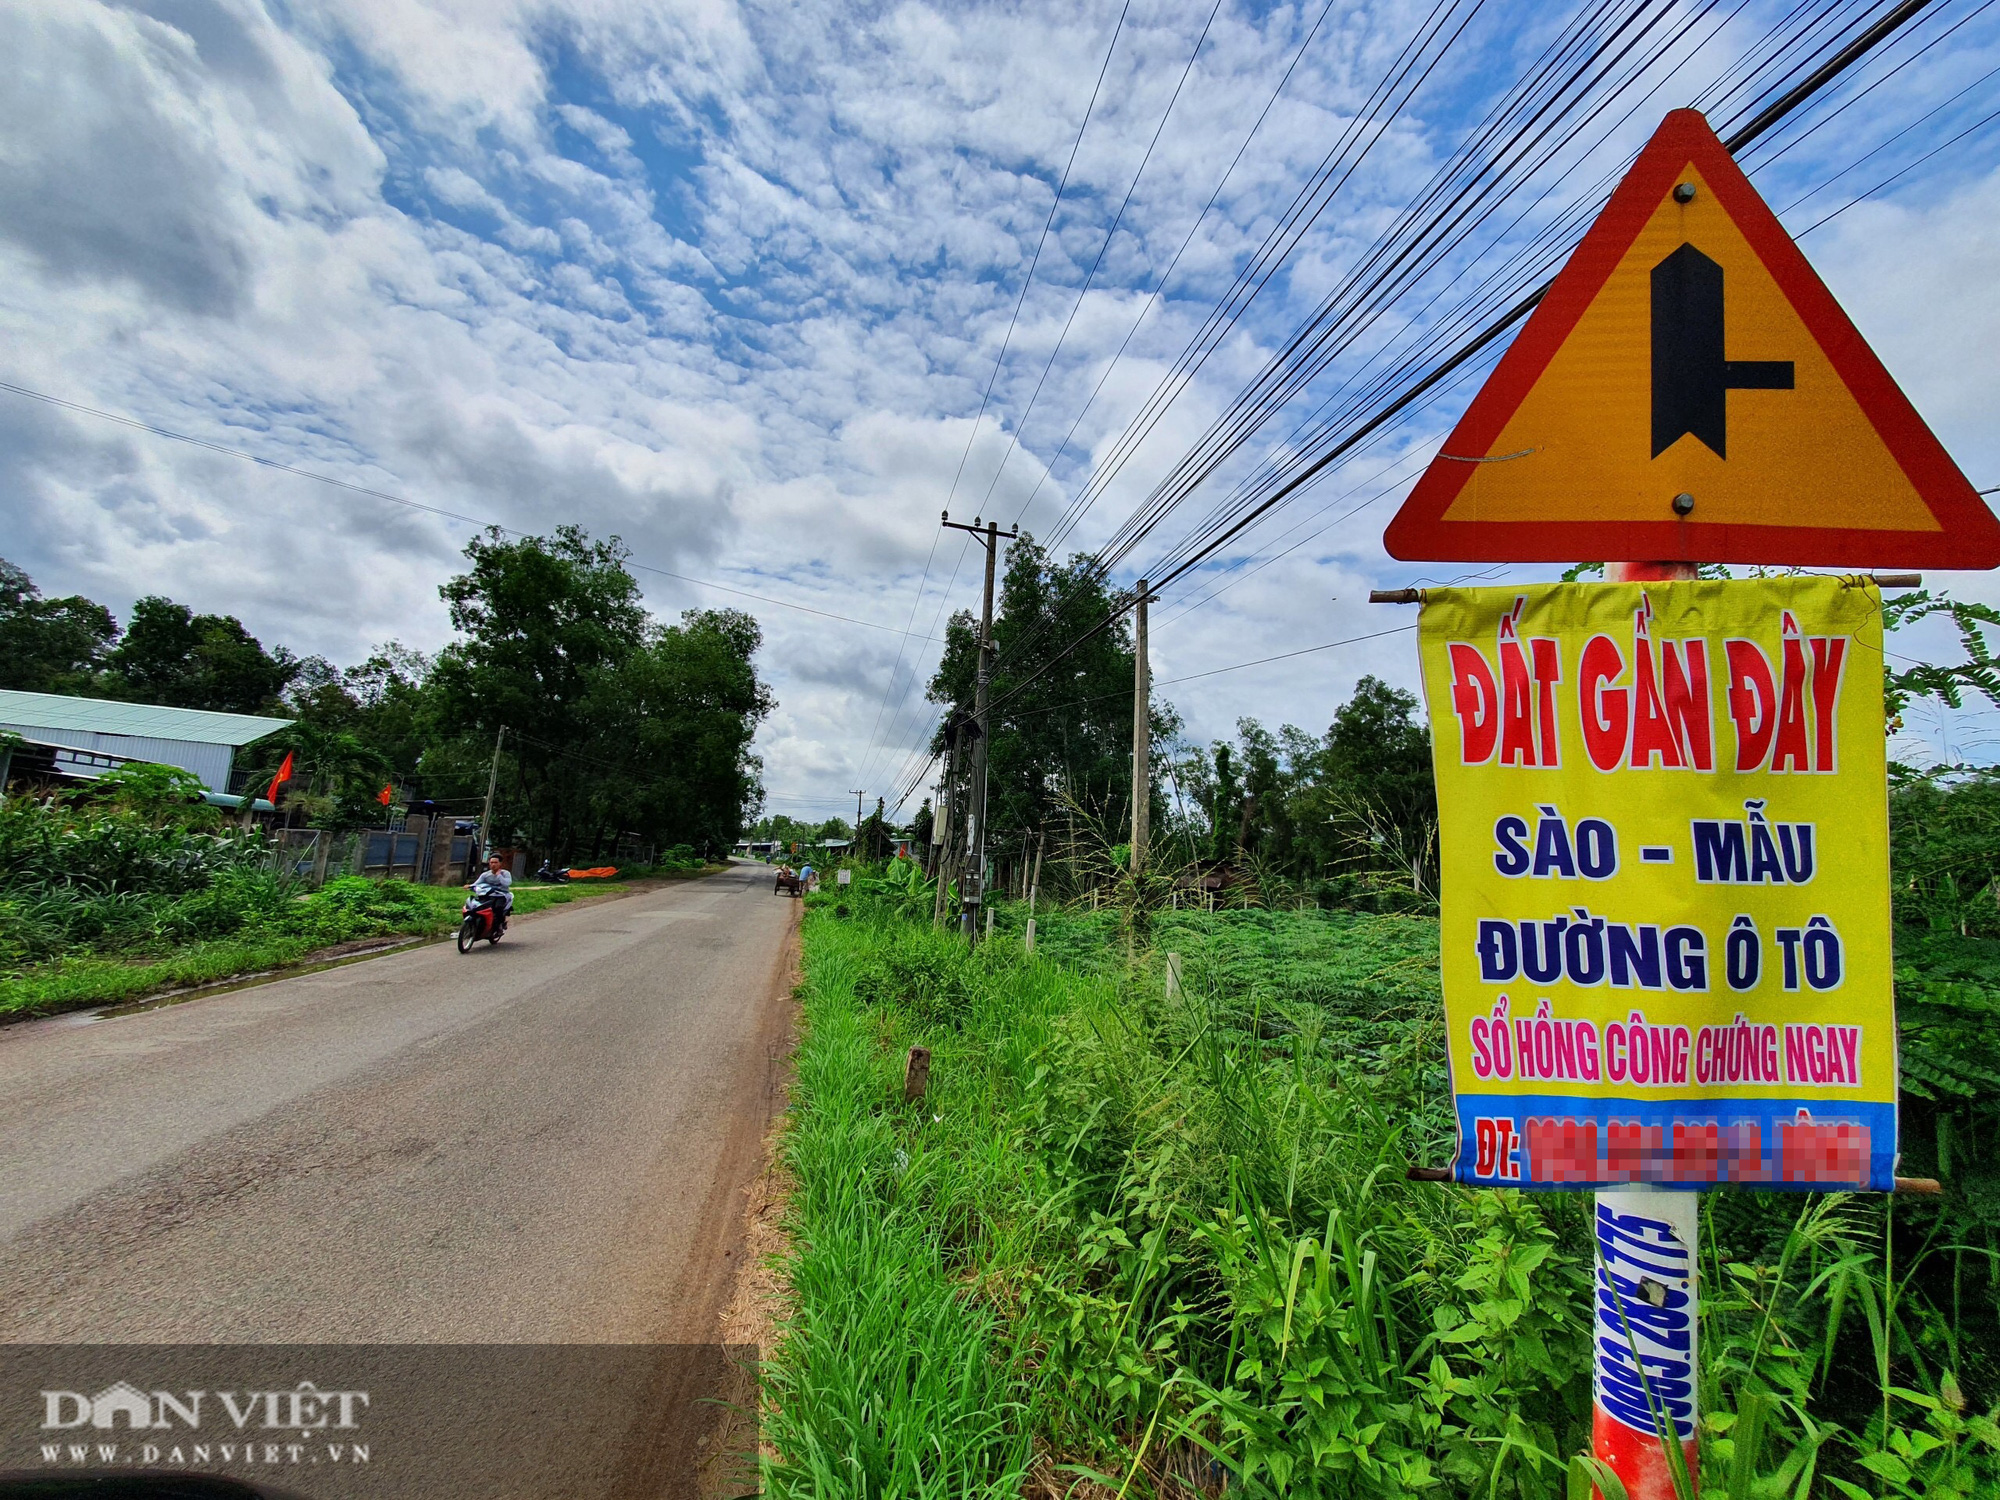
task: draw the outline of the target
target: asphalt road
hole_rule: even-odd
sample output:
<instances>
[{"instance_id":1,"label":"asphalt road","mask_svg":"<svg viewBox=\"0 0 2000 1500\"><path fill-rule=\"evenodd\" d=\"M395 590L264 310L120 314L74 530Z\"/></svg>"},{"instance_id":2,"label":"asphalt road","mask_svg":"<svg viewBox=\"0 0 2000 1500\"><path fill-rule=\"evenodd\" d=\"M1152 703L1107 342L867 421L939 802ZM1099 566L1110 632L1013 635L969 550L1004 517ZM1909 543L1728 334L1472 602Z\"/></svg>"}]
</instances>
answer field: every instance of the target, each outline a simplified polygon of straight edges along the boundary
<instances>
[{"instance_id":1,"label":"asphalt road","mask_svg":"<svg viewBox=\"0 0 2000 1500\"><path fill-rule=\"evenodd\" d=\"M738 1256L743 1203L779 1093L797 903L773 896L768 871L739 867L703 880L520 918L500 945L461 956L447 943L122 1017L61 1018L0 1029L0 1342L569 1343L714 1341Z\"/></svg>"}]
</instances>

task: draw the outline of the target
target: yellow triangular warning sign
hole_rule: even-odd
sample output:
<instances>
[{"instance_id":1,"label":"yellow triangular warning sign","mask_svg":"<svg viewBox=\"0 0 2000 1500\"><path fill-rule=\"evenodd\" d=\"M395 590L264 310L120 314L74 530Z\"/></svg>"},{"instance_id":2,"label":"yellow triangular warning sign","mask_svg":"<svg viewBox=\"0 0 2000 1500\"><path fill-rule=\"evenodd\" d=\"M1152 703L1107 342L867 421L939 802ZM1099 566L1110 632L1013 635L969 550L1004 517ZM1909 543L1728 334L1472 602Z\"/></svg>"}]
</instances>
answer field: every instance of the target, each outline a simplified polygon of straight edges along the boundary
<instances>
[{"instance_id":1,"label":"yellow triangular warning sign","mask_svg":"<svg viewBox=\"0 0 2000 1500\"><path fill-rule=\"evenodd\" d=\"M1664 560L1851 566L1992 567L2000 563L2000 525L1895 384L1700 114L1688 109L1668 115L1388 528L1384 543L1396 558L1485 561Z\"/></svg>"}]
</instances>

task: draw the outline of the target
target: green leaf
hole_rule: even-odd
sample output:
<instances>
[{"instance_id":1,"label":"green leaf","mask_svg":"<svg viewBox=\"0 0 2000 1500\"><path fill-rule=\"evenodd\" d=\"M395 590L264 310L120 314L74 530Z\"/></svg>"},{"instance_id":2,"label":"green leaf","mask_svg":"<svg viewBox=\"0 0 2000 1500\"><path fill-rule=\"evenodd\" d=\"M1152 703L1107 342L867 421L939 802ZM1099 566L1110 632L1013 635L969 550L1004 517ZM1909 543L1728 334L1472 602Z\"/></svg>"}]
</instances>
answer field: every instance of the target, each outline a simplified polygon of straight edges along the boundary
<instances>
[{"instance_id":1,"label":"green leaf","mask_svg":"<svg viewBox=\"0 0 2000 1500\"><path fill-rule=\"evenodd\" d=\"M1629 1494L1618 1475L1601 1460L1590 1454L1577 1454L1571 1459L1566 1472L1566 1500L1592 1500L1593 1488L1601 1494L1603 1500L1629 1500Z\"/></svg>"},{"instance_id":2,"label":"green leaf","mask_svg":"<svg viewBox=\"0 0 2000 1500\"><path fill-rule=\"evenodd\" d=\"M1911 1470L1902 1459L1887 1451L1879 1451L1861 1457L1858 1461L1861 1466L1899 1485L1907 1483L1911 1476Z\"/></svg>"}]
</instances>

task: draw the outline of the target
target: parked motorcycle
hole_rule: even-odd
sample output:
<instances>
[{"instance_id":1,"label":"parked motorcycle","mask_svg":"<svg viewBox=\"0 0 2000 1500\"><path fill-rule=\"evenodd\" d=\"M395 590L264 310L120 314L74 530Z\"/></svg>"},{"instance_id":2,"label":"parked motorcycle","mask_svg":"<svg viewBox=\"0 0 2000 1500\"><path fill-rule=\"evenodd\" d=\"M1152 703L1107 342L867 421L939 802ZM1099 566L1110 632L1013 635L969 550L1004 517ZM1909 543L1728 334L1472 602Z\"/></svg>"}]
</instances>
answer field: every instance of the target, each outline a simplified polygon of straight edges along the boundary
<instances>
[{"instance_id":1,"label":"parked motorcycle","mask_svg":"<svg viewBox=\"0 0 2000 1500\"><path fill-rule=\"evenodd\" d=\"M536 880L558 883L567 883L570 878L570 867L553 867L550 861L545 859L535 874Z\"/></svg>"},{"instance_id":2,"label":"parked motorcycle","mask_svg":"<svg viewBox=\"0 0 2000 1500\"><path fill-rule=\"evenodd\" d=\"M502 898L498 895L482 895L475 893L467 897L462 912L462 918L457 937L458 951L462 954L469 952L474 945L482 940L496 945L506 928Z\"/></svg>"}]
</instances>

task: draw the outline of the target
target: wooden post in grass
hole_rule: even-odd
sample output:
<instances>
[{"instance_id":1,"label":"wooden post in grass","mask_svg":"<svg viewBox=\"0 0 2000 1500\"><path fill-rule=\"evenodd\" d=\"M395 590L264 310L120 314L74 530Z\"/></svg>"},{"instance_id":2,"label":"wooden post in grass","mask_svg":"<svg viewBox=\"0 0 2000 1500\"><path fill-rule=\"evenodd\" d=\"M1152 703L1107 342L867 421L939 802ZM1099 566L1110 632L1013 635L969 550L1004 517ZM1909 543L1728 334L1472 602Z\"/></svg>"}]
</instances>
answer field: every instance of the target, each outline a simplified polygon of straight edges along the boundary
<instances>
[{"instance_id":1,"label":"wooden post in grass","mask_svg":"<svg viewBox=\"0 0 2000 1500\"><path fill-rule=\"evenodd\" d=\"M1182 987L1182 956L1176 952L1169 952L1165 955L1166 965L1165 994L1168 1001L1179 997Z\"/></svg>"}]
</instances>

